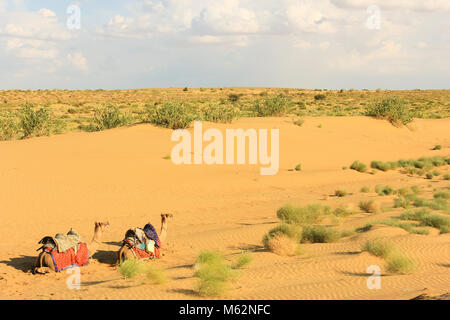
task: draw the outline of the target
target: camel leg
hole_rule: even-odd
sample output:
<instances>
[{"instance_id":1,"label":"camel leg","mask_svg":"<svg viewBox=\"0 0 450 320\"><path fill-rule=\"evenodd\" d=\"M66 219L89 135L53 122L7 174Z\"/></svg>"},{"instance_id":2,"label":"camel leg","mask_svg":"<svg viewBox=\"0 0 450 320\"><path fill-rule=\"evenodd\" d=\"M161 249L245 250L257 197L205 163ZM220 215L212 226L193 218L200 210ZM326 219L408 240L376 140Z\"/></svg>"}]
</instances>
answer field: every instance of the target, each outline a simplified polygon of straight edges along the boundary
<instances>
[{"instance_id":1,"label":"camel leg","mask_svg":"<svg viewBox=\"0 0 450 320\"><path fill-rule=\"evenodd\" d=\"M34 273L44 274L53 272L57 271L54 265L53 260L50 254L46 252L41 252L38 258L37 265L34 270Z\"/></svg>"},{"instance_id":2,"label":"camel leg","mask_svg":"<svg viewBox=\"0 0 450 320\"><path fill-rule=\"evenodd\" d=\"M135 257L131 249L126 246L123 246L118 252L118 264L119 264L129 259L135 259Z\"/></svg>"}]
</instances>

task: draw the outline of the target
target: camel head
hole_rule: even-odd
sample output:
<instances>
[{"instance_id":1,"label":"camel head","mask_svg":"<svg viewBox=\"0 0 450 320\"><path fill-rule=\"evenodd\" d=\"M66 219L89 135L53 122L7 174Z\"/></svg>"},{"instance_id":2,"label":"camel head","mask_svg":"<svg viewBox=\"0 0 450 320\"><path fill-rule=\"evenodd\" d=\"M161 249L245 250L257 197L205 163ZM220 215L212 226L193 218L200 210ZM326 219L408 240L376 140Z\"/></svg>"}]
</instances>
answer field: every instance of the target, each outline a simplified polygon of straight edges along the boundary
<instances>
[{"instance_id":1,"label":"camel head","mask_svg":"<svg viewBox=\"0 0 450 320\"><path fill-rule=\"evenodd\" d=\"M161 215L161 221L163 224L168 222L172 220L173 218L173 214L169 213L164 213L162 214Z\"/></svg>"},{"instance_id":2,"label":"camel head","mask_svg":"<svg viewBox=\"0 0 450 320\"><path fill-rule=\"evenodd\" d=\"M95 231L99 231L102 232L108 230L110 226L109 221L105 222L95 222Z\"/></svg>"}]
</instances>

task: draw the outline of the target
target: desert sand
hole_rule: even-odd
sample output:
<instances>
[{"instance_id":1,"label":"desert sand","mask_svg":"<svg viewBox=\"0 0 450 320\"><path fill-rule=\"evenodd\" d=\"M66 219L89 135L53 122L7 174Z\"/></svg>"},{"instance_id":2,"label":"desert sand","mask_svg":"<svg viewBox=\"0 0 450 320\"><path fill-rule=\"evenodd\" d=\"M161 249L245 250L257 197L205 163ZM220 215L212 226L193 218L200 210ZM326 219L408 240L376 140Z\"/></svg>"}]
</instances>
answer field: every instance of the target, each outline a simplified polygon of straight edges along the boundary
<instances>
[{"instance_id":1,"label":"desert sand","mask_svg":"<svg viewBox=\"0 0 450 320\"><path fill-rule=\"evenodd\" d=\"M344 238L335 243L303 244L306 254L293 257L283 257L264 250L261 240L264 234L277 224L276 209L288 202L300 205L322 203L335 207L341 204L352 204L356 209L361 199L378 198L384 207L392 207L393 196L379 197L373 192L366 194L359 193L360 187L388 184L396 188L416 184L428 190L450 185L449 181L439 180L432 181L394 171L371 174L341 169L356 160L368 163L373 160L390 161L436 155L448 156L450 148L450 119L416 119L410 128L396 128L386 121L362 117L307 117L303 126L295 126L290 118L242 118L231 124L204 123L204 128L280 128L280 170L276 176L260 176L259 165L176 165L164 158L176 143L170 141L171 130L144 124L93 133L74 133L16 141L0 142L0 235L0 299L202 299L196 293L192 265L201 250L209 249L220 250L230 259L248 249L253 260L224 297L232 299L409 299L424 293L443 294L450 289L450 234L440 235L436 232L426 235L409 234L405 230L381 225L367 232ZM92 263L81 270L81 290L69 290L66 286L67 273L33 275L30 271L35 262L39 240L44 236L68 231L73 226L88 242L92 236L94 223L98 220L109 220L111 227ZM164 286L123 279L114 264L118 246L128 228L142 226L150 220L159 230L161 212L173 212L174 219L169 226L167 242L162 259L150 261L166 269L170 280ZM411 275L396 275L385 273L383 260L360 250L366 239L377 236L388 238L417 261L418 269ZM353 229L368 222L398 215L402 210L394 209L375 215L360 213L348 217L341 222L340 229ZM382 271L381 290L368 290L366 268L371 265L380 265ZM341 187L352 193L345 198L325 197ZM298 163L302 163L302 172L292 170ZM431 151L432 146L442 144L442 150ZM447 165L443 173L450 171Z\"/></svg>"}]
</instances>

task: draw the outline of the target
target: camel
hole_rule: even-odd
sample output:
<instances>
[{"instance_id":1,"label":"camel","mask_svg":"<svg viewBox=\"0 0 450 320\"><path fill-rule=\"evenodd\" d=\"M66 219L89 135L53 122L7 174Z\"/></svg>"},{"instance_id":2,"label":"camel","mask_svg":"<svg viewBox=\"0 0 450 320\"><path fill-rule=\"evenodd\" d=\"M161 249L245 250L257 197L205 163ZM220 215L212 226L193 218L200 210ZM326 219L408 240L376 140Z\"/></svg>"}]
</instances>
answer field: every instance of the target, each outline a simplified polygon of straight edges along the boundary
<instances>
[{"instance_id":1,"label":"camel","mask_svg":"<svg viewBox=\"0 0 450 320\"><path fill-rule=\"evenodd\" d=\"M91 242L86 244L88 248L89 252L89 259L97 252L99 247L102 242L101 241L104 231L108 229L110 225L109 222L95 222L94 234ZM42 251L39 255L37 260L37 264L34 270L34 274L35 273L43 274L57 271L56 270L52 257L48 252Z\"/></svg>"},{"instance_id":2,"label":"camel","mask_svg":"<svg viewBox=\"0 0 450 320\"><path fill-rule=\"evenodd\" d=\"M173 217L173 215L169 213L164 213L166 214L161 214L161 229L160 233L159 238L162 244L166 244L165 243L167 237L167 233L168 223ZM122 246L119 250L117 255L117 259L119 264L124 261L130 259L135 259L135 256L131 248L130 248L126 245L122 245Z\"/></svg>"}]
</instances>

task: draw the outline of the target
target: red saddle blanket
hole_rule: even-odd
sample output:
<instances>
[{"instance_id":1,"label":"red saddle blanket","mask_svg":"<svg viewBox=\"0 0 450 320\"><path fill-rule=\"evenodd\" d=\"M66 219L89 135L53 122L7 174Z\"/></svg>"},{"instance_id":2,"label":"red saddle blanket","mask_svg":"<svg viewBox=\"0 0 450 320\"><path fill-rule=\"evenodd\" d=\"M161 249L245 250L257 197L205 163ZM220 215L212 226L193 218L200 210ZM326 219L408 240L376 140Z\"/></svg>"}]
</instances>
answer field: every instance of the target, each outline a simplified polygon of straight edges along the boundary
<instances>
[{"instance_id":1,"label":"red saddle blanket","mask_svg":"<svg viewBox=\"0 0 450 320\"><path fill-rule=\"evenodd\" d=\"M159 249L155 246L154 250L154 254L150 252L146 252L146 251L136 247L130 241L126 240L126 242L131 249L132 249L134 254L136 258L136 260L147 259L152 259L159 258L160 254L160 253Z\"/></svg>"},{"instance_id":2,"label":"red saddle blanket","mask_svg":"<svg viewBox=\"0 0 450 320\"><path fill-rule=\"evenodd\" d=\"M67 268L74 267L79 267L83 266L88 265L89 261L89 252L86 243L80 243L77 251L75 255L75 249L71 248L64 252L59 252L55 249L49 248L51 247L46 247L44 250L50 254L53 260L55 267L55 271L59 272Z\"/></svg>"}]
</instances>

